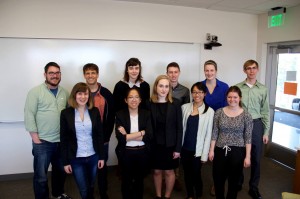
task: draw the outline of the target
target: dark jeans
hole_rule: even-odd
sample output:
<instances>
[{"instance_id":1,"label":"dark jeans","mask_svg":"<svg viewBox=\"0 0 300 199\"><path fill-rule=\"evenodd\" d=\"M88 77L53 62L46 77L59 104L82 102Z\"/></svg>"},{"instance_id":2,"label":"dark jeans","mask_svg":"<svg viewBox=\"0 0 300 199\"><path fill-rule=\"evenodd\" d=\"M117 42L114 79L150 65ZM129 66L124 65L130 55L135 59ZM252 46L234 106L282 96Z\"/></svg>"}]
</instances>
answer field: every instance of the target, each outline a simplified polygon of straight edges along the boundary
<instances>
[{"instance_id":1,"label":"dark jeans","mask_svg":"<svg viewBox=\"0 0 300 199\"><path fill-rule=\"evenodd\" d=\"M200 198L202 196L203 184L201 174L202 163L201 162L201 157L195 157L195 151L188 151L182 148L181 153L181 162L183 166L185 184L187 192L187 197L192 197L196 196L196 198ZM196 195L195 196L194 189L196 193Z\"/></svg>"},{"instance_id":2,"label":"dark jeans","mask_svg":"<svg viewBox=\"0 0 300 199\"><path fill-rule=\"evenodd\" d=\"M98 162L98 156L99 155L95 154L94 155L87 157L81 157L71 160L71 165L74 177L79 189L80 194L82 199L93 199L94 187L95 182L96 178Z\"/></svg>"},{"instance_id":3,"label":"dark jeans","mask_svg":"<svg viewBox=\"0 0 300 199\"><path fill-rule=\"evenodd\" d=\"M225 149L219 147L215 147L214 153L213 168L213 175L216 197L216 199L225 199L224 195L225 191L224 188L226 180L228 180L228 189L226 199L236 199L238 190L237 191L237 187L240 177L240 175L243 169L243 165L246 153L245 147L239 147L229 146L231 150L227 150L227 155L225 155Z\"/></svg>"},{"instance_id":4,"label":"dark jeans","mask_svg":"<svg viewBox=\"0 0 300 199\"><path fill-rule=\"evenodd\" d=\"M149 168L149 157L147 153L146 155L146 148L142 148L144 149L126 149L120 165L121 165L122 179L122 193L123 199L142 199L143 197L144 182L144 178L147 172L147 168Z\"/></svg>"},{"instance_id":5,"label":"dark jeans","mask_svg":"<svg viewBox=\"0 0 300 199\"><path fill-rule=\"evenodd\" d=\"M107 165L108 155L109 147L109 143L105 143L104 146L104 156L105 154L104 161L105 159L104 167L102 169L98 170L98 188L100 196L101 199L106 199L108 198L107 193L108 186L107 175Z\"/></svg>"},{"instance_id":6,"label":"dark jeans","mask_svg":"<svg viewBox=\"0 0 300 199\"><path fill-rule=\"evenodd\" d=\"M32 143L33 146L32 153L34 157L33 168L34 166L34 172L33 183L35 198L38 199L48 199L49 197L48 179L47 177L48 169L51 162L52 168L51 179L52 191L52 196L56 197L64 193L65 172L64 172L60 154L60 143L53 143L42 140L41 139L42 143L38 144Z\"/></svg>"}]
</instances>

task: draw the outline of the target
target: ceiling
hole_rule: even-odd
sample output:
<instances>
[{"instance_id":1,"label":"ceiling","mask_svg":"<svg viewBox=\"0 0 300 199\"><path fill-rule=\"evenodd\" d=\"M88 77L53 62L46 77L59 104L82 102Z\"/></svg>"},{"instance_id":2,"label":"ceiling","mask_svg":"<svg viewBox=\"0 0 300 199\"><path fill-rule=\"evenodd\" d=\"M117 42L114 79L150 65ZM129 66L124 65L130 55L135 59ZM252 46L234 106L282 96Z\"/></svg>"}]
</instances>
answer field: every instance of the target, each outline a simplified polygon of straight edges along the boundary
<instances>
[{"instance_id":1,"label":"ceiling","mask_svg":"<svg viewBox=\"0 0 300 199\"><path fill-rule=\"evenodd\" d=\"M259 14L266 13L272 9L270 8L279 7L285 7L289 8L300 4L300 0L114 0L117 1L138 2L143 3L170 5L187 7L202 8L212 10L216 10L234 12L254 14Z\"/></svg>"}]
</instances>

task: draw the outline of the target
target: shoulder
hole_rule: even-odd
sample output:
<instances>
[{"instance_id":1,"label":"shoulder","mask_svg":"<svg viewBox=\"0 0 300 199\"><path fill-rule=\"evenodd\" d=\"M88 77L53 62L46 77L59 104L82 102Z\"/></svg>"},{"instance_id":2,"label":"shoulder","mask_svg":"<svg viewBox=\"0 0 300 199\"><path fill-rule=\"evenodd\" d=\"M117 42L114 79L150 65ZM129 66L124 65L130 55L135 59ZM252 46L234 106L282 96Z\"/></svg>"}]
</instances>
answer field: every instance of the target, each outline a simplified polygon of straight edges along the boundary
<instances>
[{"instance_id":1,"label":"shoulder","mask_svg":"<svg viewBox=\"0 0 300 199\"><path fill-rule=\"evenodd\" d=\"M185 86L181 84L178 84L178 87L181 89L189 92L189 89Z\"/></svg>"},{"instance_id":2,"label":"shoulder","mask_svg":"<svg viewBox=\"0 0 300 199\"><path fill-rule=\"evenodd\" d=\"M177 99L173 97L173 99L172 97L173 101L174 102L170 103L171 104L181 107L181 105L180 100Z\"/></svg>"},{"instance_id":3,"label":"shoulder","mask_svg":"<svg viewBox=\"0 0 300 199\"><path fill-rule=\"evenodd\" d=\"M144 81L140 83L140 86L143 87L150 87L150 85L145 81Z\"/></svg>"},{"instance_id":4,"label":"shoulder","mask_svg":"<svg viewBox=\"0 0 300 199\"><path fill-rule=\"evenodd\" d=\"M244 108L244 112L245 118L253 120L252 119L252 117L250 113L245 109Z\"/></svg>"},{"instance_id":5,"label":"shoulder","mask_svg":"<svg viewBox=\"0 0 300 199\"><path fill-rule=\"evenodd\" d=\"M120 81L116 83L115 88L127 86L128 84L123 81L120 80Z\"/></svg>"},{"instance_id":6,"label":"shoulder","mask_svg":"<svg viewBox=\"0 0 300 199\"><path fill-rule=\"evenodd\" d=\"M263 84L257 81L255 85L260 89L268 90L267 89L267 87Z\"/></svg>"},{"instance_id":7,"label":"shoulder","mask_svg":"<svg viewBox=\"0 0 300 199\"><path fill-rule=\"evenodd\" d=\"M120 117L121 116L128 115L129 113L127 107L126 109L122 109L116 112L116 116Z\"/></svg>"},{"instance_id":8,"label":"shoulder","mask_svg":"<svg viewBox=\"0 0 300 199\"><path fill-rule=\"evenodd\" d=\"M62 116L63 115L68 115L72 113L74 113L74 108L72 107L68 107L66 108L61 111Z\"/></svg>"},{"instance_id":9,"label":"shoulder","mask_svg":"<svg viewBox=\"0 0 300 199\"><path fill-rule=\"evenodd\" d=\"M236 86L240 88L244 86L245 85L245 81L243 81L235 85Z\"/></svg>"},{"instance_id":10,"label":"shoulder","mask_svg":"<svg viewBox=\"0 0 300 199\"><path fill-rule=\"evenodd\" d=\"M182 110L184 110L191 109L192 105L192 103L188 103L184 104L181 106Z\"/></svg>"},{"instance_id":11,"label":"shoulder","mask_svg":"<svg viewBox=\"0 0 300 199\"><path fill-rule=\"evenodd\" d=\"M104 95L112 95L111 91L105 87L104 87L101 85L100 93Z\"/></svg>"},{"instance_id":12,"label":"shoulder","mask_svg":"<svg viewBox=\"0 0 300 199\"><path fill-rule=\"evenodd\" d=\"M217 79L217 82L220 86L228 89L229 88L228 84L224 82Z\"/></svg>"}]
</instances>

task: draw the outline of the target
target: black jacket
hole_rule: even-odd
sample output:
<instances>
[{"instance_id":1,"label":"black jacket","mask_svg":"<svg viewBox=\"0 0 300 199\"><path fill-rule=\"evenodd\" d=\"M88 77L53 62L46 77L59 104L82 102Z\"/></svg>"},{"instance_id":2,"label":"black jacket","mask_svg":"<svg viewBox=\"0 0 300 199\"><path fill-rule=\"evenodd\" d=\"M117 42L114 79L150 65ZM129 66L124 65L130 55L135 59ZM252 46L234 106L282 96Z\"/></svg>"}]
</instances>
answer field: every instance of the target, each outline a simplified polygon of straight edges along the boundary
<instances>
[{"instance_id":1,"label":"black jacket","mask_svg":"<svg viewBox=\"0 0 300 199\"><path fill-rule=\"evenodd\" d=\"M124 128L129 135L130 131L131 125L130 119L130 116L128 108L126 108L116 113L116 123L115 127L116 137L118 141L118 143L115 151L119 160L123 153L124 153L127 141L126 140L126 136L122 134L117 130L120 126L124 127ZM138 125L139 131L145 130L145 134L143 137L142 141L144 142L149 153L150 149L150 146L152 138L152 129L150 112L146 110L139 108L138 113Z\"/></svg>"},{"instance_id":2,"label":"black jacket","mask_svg":"<svg viewBox=\"0 0 300 199\"><path fill-rule=\"evenodd\" d=\"M63 110L62 109L60 120L60 131L61 151L62 155L63 165L68 165L70 164L70 160L76 158L77 148L77 142L75 124L75 112L74 108L70 107L67 108ZM88 110L92 124L92 133L93 145L95 152L99 155L99 159L103 160L104 158L103 141L103 134L102 123L101 123L99 110L97 108L93 107L92 109Z\"/></svg>"}]
</instances>

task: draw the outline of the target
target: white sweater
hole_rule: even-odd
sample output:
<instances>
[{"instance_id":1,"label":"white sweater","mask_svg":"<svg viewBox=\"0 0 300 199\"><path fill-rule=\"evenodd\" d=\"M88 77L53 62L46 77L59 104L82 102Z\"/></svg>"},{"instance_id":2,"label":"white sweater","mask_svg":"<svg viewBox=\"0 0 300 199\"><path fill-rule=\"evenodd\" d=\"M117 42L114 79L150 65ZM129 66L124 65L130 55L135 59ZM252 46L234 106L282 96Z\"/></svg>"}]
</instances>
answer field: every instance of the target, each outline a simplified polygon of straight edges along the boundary
<instances>
[{"instance_id":1,"label":"white sweater","mask_svg":"<svg viewBox=\"0 0 300 199\"><path fill-rule=\"evenodd\" d=\"M212 131L213 125L214 111L213 109L209 107L206 113L202 114L204 112L205 106L203 102L203 105L198 108L199 116L199 120L197 136L196 147L195 156L197 157L201 156L201 160L206 162L208 158L209 149L211 140ZM190 116L193 110L193 103L189 103L182 105L183 127L183 138L182 145L184 142L185 134L186 130L188 117Z\"/></svg>"}]
</instances>

